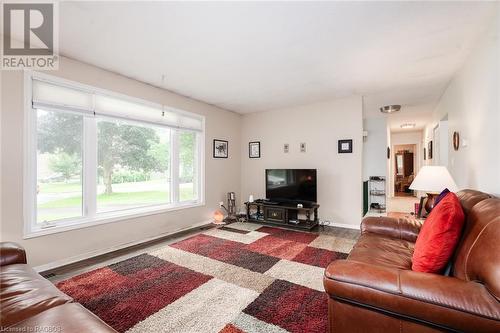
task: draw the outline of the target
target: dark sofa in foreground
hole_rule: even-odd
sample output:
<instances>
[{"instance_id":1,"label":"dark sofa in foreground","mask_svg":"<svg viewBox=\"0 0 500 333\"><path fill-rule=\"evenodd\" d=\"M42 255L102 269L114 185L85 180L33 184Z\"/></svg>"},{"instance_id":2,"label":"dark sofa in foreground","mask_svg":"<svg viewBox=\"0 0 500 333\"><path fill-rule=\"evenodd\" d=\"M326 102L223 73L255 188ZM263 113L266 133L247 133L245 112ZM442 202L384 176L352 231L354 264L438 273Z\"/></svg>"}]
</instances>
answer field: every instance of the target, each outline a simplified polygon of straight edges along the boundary
<instances>
[{"instance_id":1,"label":"dark sofa in foreground","mask_svg":"<svg viewBox=\"0 0 500 333\"><path fill-rule=\"evenodd\" d=\"M76 332L80 333L87 332L117 332L78 303L74 303L72 298L61 292L49 281L38 274L28 265L24 249L17 244L3 241L0 245L0 307L1 311L0 322L0 331L13 332Z\"/></svg>"},{"instance_id":2,"label":"dark sofa in foreground","mask_svg":"<svg viewBox=\"0 0 500 333\"><path fill-rule=\"evenodd\" d=\"M347 259L334 261L325 270L324 285L329 297L329 330L336 333L351 332L441 332L445 331L460 332L500 332L500 200L485 193L471 190L464 190L457 193L465 215L465 223L461 239L455 252L452 263L452 271L450 276L411 271L414 244L420 230L420 224L410 220L389 218L367 218L363 220L361 227L362 234Z\"/></svg>"}]
</instances>

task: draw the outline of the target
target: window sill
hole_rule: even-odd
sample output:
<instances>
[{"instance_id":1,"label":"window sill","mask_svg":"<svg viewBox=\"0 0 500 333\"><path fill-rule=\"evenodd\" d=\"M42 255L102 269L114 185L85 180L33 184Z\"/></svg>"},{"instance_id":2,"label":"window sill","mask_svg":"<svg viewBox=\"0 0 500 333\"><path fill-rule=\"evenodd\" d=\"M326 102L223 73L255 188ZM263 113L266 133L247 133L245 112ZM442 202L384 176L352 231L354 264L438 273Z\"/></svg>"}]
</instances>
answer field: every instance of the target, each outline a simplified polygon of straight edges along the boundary
<instances>
[{"instance_id":1,"label":"window sill","mask_svg":"<svg viewBox=\"0 0 500 333\"><path fill-rule=\"evenodd\" d=\"M146 207L130 210L118 212L112 212L100 214L98 217L88 218L83 218L76 220L56 223L52 226L46 227L35 226L30 230L25 232L23 239L28 239L58 233L85 228L111 223L137 218L165 213L180 210L197 207L204 206L205 202L191 202L181 203L174 205L165 205L153 207Z\"/></svg>"}]
</instances>

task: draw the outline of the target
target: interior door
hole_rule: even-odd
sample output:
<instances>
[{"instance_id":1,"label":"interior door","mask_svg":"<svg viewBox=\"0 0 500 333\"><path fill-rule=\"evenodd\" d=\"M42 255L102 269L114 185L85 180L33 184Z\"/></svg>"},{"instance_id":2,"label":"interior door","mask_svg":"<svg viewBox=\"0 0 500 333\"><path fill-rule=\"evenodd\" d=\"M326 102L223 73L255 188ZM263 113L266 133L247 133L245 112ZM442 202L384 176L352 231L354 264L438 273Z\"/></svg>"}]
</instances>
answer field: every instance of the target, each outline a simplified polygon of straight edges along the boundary
<instances>
[{"instance_id":1,"label":"interior door","mask_svg":"<svg viewBox=\"0 0 500 333\"><path fill-rule=\"evenodd\" d=\"M404 153L403 158L403 163L404 177L407 177L413 174L414 168L413 169L414 164L413 157L413 153Z\"/></svg>"},{"instance_id":2,"label":"interior door","mask_svg":"<svg viewBox=\"0 0 500 333\"><path fill-rule=\"evenodd\" d=\"M432 155L433 155L431 164L434 165L440 165L440 131L439 129L440 125L438 124L433 130L433 138L434 140L432 150L433 148L433 152Z\"/></svg>"}]
</instances>

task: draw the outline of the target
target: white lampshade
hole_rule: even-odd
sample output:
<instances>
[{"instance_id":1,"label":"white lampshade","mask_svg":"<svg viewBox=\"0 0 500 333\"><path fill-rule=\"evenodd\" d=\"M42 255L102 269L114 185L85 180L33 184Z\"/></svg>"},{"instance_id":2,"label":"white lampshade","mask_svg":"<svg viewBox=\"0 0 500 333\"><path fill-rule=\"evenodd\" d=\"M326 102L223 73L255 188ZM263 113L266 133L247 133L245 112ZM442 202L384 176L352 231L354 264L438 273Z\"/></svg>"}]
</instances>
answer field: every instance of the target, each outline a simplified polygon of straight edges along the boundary
<instances>
[{"instance_id":1,"label":"white lampshade","mask_svg":"<svg viewBox=\"0 0 500 333\"><path fill-rule=\"evenodd\" d=\"M457 186L446 167L442 166L423 166L420 170L415 178L411 184L409 188L412 190L425 191L423 192L434 193L432 192L438 193L447 188L454 193L457 189Z\"/></svg>"}]
</instances>

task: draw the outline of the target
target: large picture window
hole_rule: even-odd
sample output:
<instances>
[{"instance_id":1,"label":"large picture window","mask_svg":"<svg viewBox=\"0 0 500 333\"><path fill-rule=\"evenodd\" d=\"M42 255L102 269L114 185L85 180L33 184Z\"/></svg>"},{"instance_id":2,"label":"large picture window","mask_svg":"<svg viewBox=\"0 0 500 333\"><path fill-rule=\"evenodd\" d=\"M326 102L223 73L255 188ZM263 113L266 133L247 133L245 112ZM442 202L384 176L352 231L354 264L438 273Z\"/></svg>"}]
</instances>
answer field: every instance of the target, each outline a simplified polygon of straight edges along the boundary
<instances>
[{"instance_id":1,"label":"large picture window","mask_svg":"<svg viewBox=\"0 0 500 333\"><path fill-rule=\"evenodd\" d=\"M83 133L83 116L62 112L55 112L38 109L36 113L37 131L37 184L36 188L37 218L37 223L81 217L83 216L83 185L82 181L83 171L82 155Z\"/></svg>"},{"instance_id":2,"label":"large picture window","mask_svg":"<svg viewBox=\"0 0 500 333\"><path fill-rule=\"evenodd\" d=\"M133 124L110 119L100 119L97 123L98 175L97 188L97 212L116 211L138 207L170 203L170 177L170 128L156 128L150 125ZM197 200L194 196L191 200Z\"/></svg>"},{"instance_id":3,"label":"large picture window","mask_svg":"<svg viewBox=\"0 0 500 333\"><path fill-rule=\"evenodd\" d=\"M29 148L27 154L27 176L30 192L26 199L28 236L45 233L115 220L130 216L203 204L202 167L203 117L106 92L39 74L33 74L26 80L32 89L32 99L27 111Z\"/></svg>"},{"instance_id":4,"label":"large picture window","mask_svg":"<svg viewBox=\"0 0 500 333\"><path fill-rule=\"evenodd\" d=\"M198 153L197 152L196 135L192 132L181 132L179 136L179 195L180 201L189 201L194 200L197 196L197 162Z\"/></svg>"}]
</instances>

